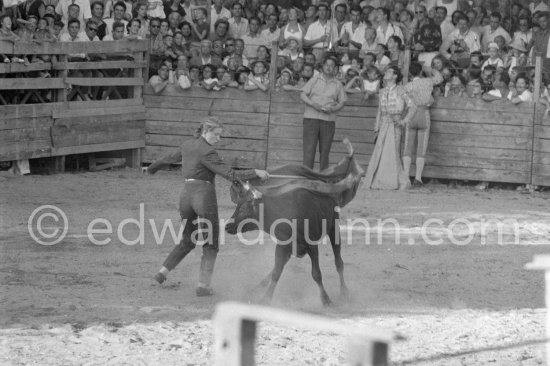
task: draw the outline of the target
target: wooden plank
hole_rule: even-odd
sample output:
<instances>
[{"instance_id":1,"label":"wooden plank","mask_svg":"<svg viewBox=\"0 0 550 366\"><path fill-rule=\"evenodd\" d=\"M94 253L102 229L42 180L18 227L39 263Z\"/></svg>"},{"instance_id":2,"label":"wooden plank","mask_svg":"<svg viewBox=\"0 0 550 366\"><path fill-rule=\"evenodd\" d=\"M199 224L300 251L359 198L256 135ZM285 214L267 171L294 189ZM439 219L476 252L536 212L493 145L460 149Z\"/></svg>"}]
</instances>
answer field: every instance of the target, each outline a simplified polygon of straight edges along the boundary
<instances>
[{"instance_id":1,"label":"wooden plank","mask_svg":"<svg viewBox=\"0 0 550 366\"><path fill-rule=\"evenodd\" d=\"M281 162L292 162L296 163L301 164L303 160L303 152L296 150L280 150L276 151L268 151L268 164L272 163L278 165L283 164ZM337 164L340 160L346 156L346 153L331 152L329 156L329 160L330 164ZM370 158L370 155L357 154L355 157L361 166L366 166ZM316 157L316 162L318 162L318 154L317 152Z\"/></svg>"},{"instance_id":2,"label":"wooden plank","mask_svg":"<svg viewBox=\"0 0 550 366\"><path fill-rule=\"evenodd\" d=\"M226 138L222 138L220 142L217 146L217 148L225 150L254 151L261 151L265 152L267 149L267 140L254 140L248 139ZM164 146L177 147L181 146L182 142L189 139L193 136L166 135L154 134L147 134L145 141L147 146Z\"/></svg>"},{"instance_id":3,"label":"wooden plank","mask_svg":"<svg viewBox=\"0 0 550 366\"><path fill-rule=\"evenodd\" d=\"M351 142L372 142L374 138L374 133L367 131L361 131L349 130L337 128L335 132L335 140L341 140L347 136ZM270 131L270 137L281 138L302 138L303 131L302 127L284 126L271 126Z\"/></svg>"},{"instance_id":4,"label":"wooden plank","mask_svg":"<svg viewBox=\"0 0 550 366\"><path fill-rule=\"evenodd\" d=\"M146 133L151 134L176 135L191 136L199 126L199 123L177 122L158 121L146 120ZM233 125L225 124L222 137L230 137L252 139L267 139L267 127L261 126L249 126Z\"/></svg>"},{"instance_id":5,"label":"wooden plank","mask_svg":"<svg viewBox=\"0 0 550 366\"><path fill-rule=\"evenodd\" d=\"M550 152L535 152L533 155L533 162L536 164L543 164L550 165Z\"/></svg>"},{"instance_id":6,"label":"wooden plank","mask_svg":"<svg viewBox=\"0 0 550 366\"><path fill-rule=\"evenodd\" d=\"M336 122L337 128L351 129L358 130L365 130L374 131L375 118L342 117L338 116ZM299 114L273 113L270 117L270 123L274 125L302 127L303 125L303 115Z\"/></svg>"},{"instance_id":7,"label":"wooden plank","mask_svg":"<svg viewBox=\"0 0 550 366\"><path fill-rule=\"evenodd\" d=\"M550 176L550 165L546 164L540 164L537 163L533 164L533 174L536 175Z\"/></svg>"},{"instance_id":8,"label":"wooden plank","mask_svg":"<svg viewBox=\"0 0 550 366\"><path fill-rule=\"evenodd\" d=\"M535 138L538 139L550 140L550 126L546 125L536 125L535 128ZM550 141L547 142L550 143Z\"/></svg>"},{"instance_id":9,"label":"wooden plank","mask_svg":"<svg viewBox=\"0 0 550 366\"><path fill-rule=\"evenodd\" d=\"M475 159L456 156L452 157L433 154L426 154L426 164L433 166L440 166L452 168L455 167L460 167L481 168L486 169L507 170L521 172L530 172L530 163L523 161L516 161L493 159Z\"/></svg>"},{"instance_id":10,"label":"wooden plank","mask_svg":"<svg viewBox=\"0 0 550 366\"><path fill-rule=\"evenodd\" d=\"M244 91L233 88L229 88L218 91L208 91L202 88L196 87L187 90L183 90L177 85L173 84L169 84L162 92L160 95L183 97L222 99L229 99L240 100L246 103L249 103L255 101L269 101L269 93L265 93L259 90L251 91ZM156 95L149 84L146 84L144 91L144 95Z\"/></svg>"},{"instance_id":11,"label":"wooden plank","mask_svg":"<svg viewBox=\"0 0 550 366\"><path fill-rule=\"evenodd\" d=\"M106 54L112 55L118 53L131 53L141 51L147 51L149 46L149 40L141 41L106 41L84 42L61 42L47 43L25 42L16 42L15 44L8 42L0 42L0 54L25 54L29 55L34 54L74 54L83 53Z\"/></svg>"},{"instance_id":12,"label":"wooden plank","mask_svg":"<svg viewBox=\"0 0 550 366\"><path fill-rule=\"evenodd\" d=\"M3 118L8 119L13 118L36 117L52 117L52 112L56 103L52 103L50 104L39 104L17 105L10 105L0 106L0 114Z\"/></svg>"},{"instance_id":13,"label":"wooden plank","mask_svg":"<svg viewBox=\"0 0 550 366\"><path fill-rule=\"evenodd\" d=\"M522 113L519 111L514 112L506 111L465 110L460 110L436 108L432 107L430 110L430 115L433 122L438 121L458 122L479 124L480 123L498 125L505 125L532 126L533 116L532 109L530 113Z\"/></svg>"},{"instance_id":14,"label":"wooden plank","mask_svg":"<svg viewBox=\"0 0 550 366\"><path fill-rule=\"evenodd\" d=\"M129 69L142 68L147 66L147 62L139 60L133 61L118 60L116 61L105 61L83 62L70 62L64 63L56 62L50 67L54 70L88 70L111 69Z\"/></svg>"},{"instance_id":15,"label":"wooden plank","mask_svg":"<svg viewBox=\"0 0 550 366\"><path fill-rule=\"evenodd\" d=\"M252 113L269 113L269 101L256 101L253 103L249 103L239 100L203 98L185 98L161 95L160 96L150 95L145 95L145 106L149 108L168 108L186 110L191 110L210 111L214 114L221 111L249 112Z\"/></svg>"},{"instance_id":16,"label":"wooden plank","mask_svg":"<svg viewBox=\"0 0 550 366\"><path fill-rule=\"evenodd\" d=\"M0 119L0 130L6 130L19 129L32 128L51 127L53 123L53 119L50 117L19 117L21 118L16 118Z\"/></svg>"},{"instance_id":17,"label":"wooden plank","mask_svg":"<svg viewBox=\"0 0 550 366\"><path fill-rule=\"evenodd\" d=\"M122 150L138 148L142 148L145 146L144 139L140 139L133 141L124 141L105 143L95 144L76 146L56 147L52 147L51 152L51 156L60 155L67 155L85 153L93 152L110 151Z\"/></svg>"},{"instance_id":18,"label":"wooden plank","mask_svg":"<svg viewBox=\"0 0 550 366\"><path fill-rule=\"evenodd\" d=\"M142 81L141 85L137 86L134 87L132 97L135 98L142 98L143 89L143 85L145 85L143 67L147 67L148 62L144 61L143 52L138 52L134 54L134 58L137 63L143 64L143 66L133 71L133 75L130 76L132 76L141 79ZM139 159L135 158L141 162L141 156L139 153ZM148 70L146 70L145 73L148 73Z\"/></svg>"},{"instance_id":19,"label":"wooden plank","mask_svg":"<svg viewBox=\"0 0 550 366\"><path fill-rule=\"evenodd\" d=\"M204 111L187 110L185 111L174 109L147 108L146 115L147 120L158 120L176 122L186 122L201 123L204 118L209 115ZM268 114L258 113L226 112L217 114L224 126L233 125L263 126L267 126Z\"/></svg>"},{"instance_id":20,"label":"wooden plank","mask_svg":"<svg viewBox=\"0 0 550 366\"><path fill-rule=\"evenodd\" d=\"M229 151L220 149L220 156L229 164L233 166L263 168L265 167L265 152L234 151ZM144 150L144 155L143 162L151 163L160 158L172 153L178 149L173 147L157 146L146 146Z\"/></svg>"},{"instance_id":21,"label":"wooden plank","mask_svg":"<svg viewBox=\"0 0 550 366\"><path fill-rule=\"evenodd\" d=\"M50 138L50 129L49 125L44 127L23 128L17 129L5 130L0 133L0 143L4 143L18 141L46 140Z\"/></svg>"},{"instance_id":22,"label":"wooden plank","mask_svg":"<svg viewBox=\"0 0 550 366\"><path fill-rule=\"evenodd\" d=\"M550 151L550 144L548 140L539 139L535 139L534 144L534 149L535 153L538 152L542 152L549 153Z\"/></svg>"},{"instance_id":23,"label":"wooden plank","mask_svg":"<svg viewBox=\"0 0 550 366\"><path fill-rule=\"evenodd\" d=\"M144 101L140 98L135 99L104 100L82 101L72 101L69 103L52 103L53 110L57 113L63 111L85 109L93 110L94 109L103 109L116 108L136 106L142 106Z\"/></svg>"},{"instance_id":24,"label":"wooden plank","mask_svg":"<svg viewBox=\"0 0 550 366\"><path fill-rule=\"evenodd\" d=\"M80 146L98 144L141 140L145 141L145 132L141 129L138 128L134 129L112 130L82 133L77 131L60 135L53 135L53 146L56 148L71 146ZM115 150L120 150L120 148Z\"/></svg>"},{"instance_id":25,"label":"wooden plank","mask_svg":"<svg viewBox=\"0 0 550 366\"><path fill-rule=\"evenodd\" d=\"M85 86L139 86L143 85L143 79L136 77L101 77L95 78L73 77L68 77L65 79L65 83L70 85Z\"/></svg>"},{"instance_id":26,"label":"wooden plank","mask_svg":"<svg viewBox=\"0 0 550 366\"><path fill-rule=\"evenodd\" d=\"M27 65L16 63L11 63L5 64L7 63L0 64L0 74L15 73L24 73L28 72L37 71L52 70L52 64L48 62L36 63L37 62Z\"/></svg>"},{"instance_id":27,"label":"wooden plank","mask_svg":"<svg viewBox=\"0 0 550 366\"><path fill-rule=\"evenodd\" d=\"M450 156L468 158L489 158L517 161L529 162L531 158L531 151L527 149L510 149L475 147L470 147L450 146L442 144L437 140L430 138L427 154Z\"/></svg>"},{"instance_id":28,"label":"wooden plank","mask_svg":"<svg viewBox=\"0 0 550 366\"><path fill-rule=\"evenodd\" d=\"M366 106L359 106L345 105L345 107L336 114L339 116L362 117L376 118L378 110L378 107Z\"/></svg>"},{"instance_id":29,"label":"wooden plank","mask_svg":"<svg viewBox=\"0 0 550 366\"><path fill-rule=\"evenodd\" d=\"M279 113L298 114L303 117L304 110L305 108L303 104L302 103L298 103L296 101L292 102L272 102L271 105L271 113Z\"/></svg>"},{"instance_id":30,"label":"wooden plank","mask_svg":"<svg viewBox=\"0 0 550 366\"><path fill-rule=\"evenodd\" d=\"M82 134L96 132L104 132L104 133L116 131L123 131L127 129L142 129L145 133L145 120L130 120L126 121L110 120L103 120L107 117L99 117L101 118L85 123L73 123L69 120L66 124L56 123L51 129L51 136L61 136L71 134Z\"/></svg>"},{"instance_id":31,"label":"wooden plank","mask_svg":"<svg viewBox=\"0 0 550 366\"><path fill-rule=\"evenodd\" d=\"M146 110L144 106L129 106L127 107L101 108L85 109L59 109L53 111L53 115L54 119L70 118L79 117L100 116L115 115L138 114L143 114L144 118Z\"/></svg>"},{"instance_id":32,"label":"wooden plank","mask_svg":"<svg viewBox=\"0 0 550 366\"><path fill-rule=\"evenodd\" d=\"M0 144L0 161L7 161L51 156L51 147L52 149L50 138L42 140L24 141L19 141Z\"/></svg>"},{"instance_id":33,"label":"wooden plank","mask_svg":"<svg viewBox=\"0 0 550 366\"><path fill-rule=\"evenodd\" d=\"M526 184L529 183L530 174L527 172L519 172L503 170L497 170L474 168L454 167L450 168L446 167L439 167L426 165L423 173L423 177L431 178L467 180L497 182L518 183Z\"/></svg>"},{"instance_id":34,"label":"wooden plank","mask_svg":"<svg viewBox=\"0 0 550 366\"><path fill-rule=\"evenodd\" d=\"M514 114L533 114L534 103L523 103L519 105L515 105L508 103L490 102L490 103L479 99L469 98L450 97L444 98L439 96L435 101L431 108L432 109L460 110L471 111L487 111L495 113L499 113L506 112Z\"/></svg>"},{"instance_id":35,"label":"wooden plank","mask_svg":"<svg viewBox=\"0 0 550 366\"><path fill-rule=\"evenodd\" d=\"M10 90L33 89L60 89L66 87L62 79L56 78L0 78L0 90Z\"/></svg>"},{"instance_id":36,"label":"wooden plank","mask_svg":"<svg viewBox=\"0 0 550 366\"><path fill-rule=\"evenodd\" d=\"M488 148L492 147L496 148L523 149L531 149L532 139L528 138L497 136L473 136L456 134L438 133L431 133L430 136L431 141L436 142L441 145L469 147L483 147Z\"/></svg>"},{"instance_id":37,"label":"wooden plank","mask_svg":"<svg viewBox=\"0 0 550 366\"><path fill-rule=\"evenodd\" d=\"M471 135L477 136L482 135L493 136L514 137L531 138L532 134L532 126L499 125L480 123L446 122L442 121L434 121L431 125L431 133L448 134Z\"/></svg>"}]
</instances>

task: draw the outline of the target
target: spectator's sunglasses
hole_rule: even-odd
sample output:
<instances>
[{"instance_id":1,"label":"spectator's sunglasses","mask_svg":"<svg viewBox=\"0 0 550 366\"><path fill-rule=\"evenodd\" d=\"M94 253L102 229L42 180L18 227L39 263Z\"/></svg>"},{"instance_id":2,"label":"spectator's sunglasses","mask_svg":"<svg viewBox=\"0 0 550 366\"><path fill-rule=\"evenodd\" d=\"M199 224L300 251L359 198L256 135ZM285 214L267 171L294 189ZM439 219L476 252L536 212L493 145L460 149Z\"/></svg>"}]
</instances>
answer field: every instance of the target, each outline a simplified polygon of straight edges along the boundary
<instances>
[{"instance_id":1,"label":"spectator's sunglasses","mask_svg":"<svg viewBox=\"0 0 550 366\"><path fill-rule=\"evenodd\" d=\"M160 23L159 25L155 25L151 24L151 28L160 28Z\"/></svg>"},{"instance_id":2,"label":"spectator's sunglasses","mask_svg":"<svg viewBox=\"0 0 550 366\"><path fill-rule=\"evenodd\" d=\"M92 27L88 27L88 30L93 32L97 32L98 30L98 28Z\"/></svg>"},{"instance_id":3,"label":"spectator's sunglasses","mask_svg":"<svg viewBox=\"0 0 550 366\"><path fill-rule=\"evenodd\" d=\"M233 43L228 43L224 46L227 48L228 47L233 47L236 45Z\"/></svg>"},{"instance_id":4,"label":"spectator's sunglasses","mask_svg":"<svg viewBox=\"0 0 550 366\"><path fill-rule=\"evenodd\" d=\"M425 12L422 10L418 11L415 11L415 14L422 14Z\"/></svg>"}]
</instances>

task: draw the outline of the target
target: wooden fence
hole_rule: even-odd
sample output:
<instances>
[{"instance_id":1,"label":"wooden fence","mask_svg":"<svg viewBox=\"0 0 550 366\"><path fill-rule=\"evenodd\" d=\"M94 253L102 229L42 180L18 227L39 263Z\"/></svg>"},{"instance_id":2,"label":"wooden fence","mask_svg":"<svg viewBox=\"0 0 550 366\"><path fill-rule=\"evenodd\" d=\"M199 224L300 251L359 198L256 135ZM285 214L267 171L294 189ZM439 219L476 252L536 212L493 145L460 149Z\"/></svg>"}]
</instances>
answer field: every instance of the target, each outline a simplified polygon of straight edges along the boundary
<instances>
[{"instance_id":1,"label":"wooden fence","mask_svg":"<svg viewBox=\"0 0 550 366\"><path fill-rule=\"evenodd\" d=\"M480 100L470 99L439 98L431 109L432 125L424 177L546 185L550 185L550 125L543 116L543 109L535 107L535 103L512 105L499 102L488 103ZM232 163L237 166L271 167L282 164L302 162L302 115L304 107L297 92L282 91L269 93L228 90L220 92L209 92L197 89L184 91L175 86L171 86L160 95L154 95L150 87L145 88L145 104L147 108L145 162L151 162L176 148L184 138L190 137L202 118L210 114L218 115L227 125L227 138L221 148ZM349 96L346 106L338 113L336 134L330 158L332 163L337 162L345 153L343 144L339 143L344 137L348 137L354 145L359 162L366 166L374 149L374 136L373 132L377 109L376 101L365 101L359 96Z\"/></svg>"},{"instance_id":2,"label":"wooden fence","mask_svg":"<svg viewBox=\"0 0 550 366\"><path fill-rule=\"evenodd\" d=\"M26 56L31 60L41 57L43 62L33 62L29 65L11 63L0 64L0 161L69 155L73 154L117 150L133 150L132 163L138 166L140 148L145 147L145 108L143 104L142 92L147 66L148 41L113 41L101 42L48 43L43 44L0 42L0 54ZM92 56L85 60L80 58L81 54Z\"/></svg>"}]
</instances>

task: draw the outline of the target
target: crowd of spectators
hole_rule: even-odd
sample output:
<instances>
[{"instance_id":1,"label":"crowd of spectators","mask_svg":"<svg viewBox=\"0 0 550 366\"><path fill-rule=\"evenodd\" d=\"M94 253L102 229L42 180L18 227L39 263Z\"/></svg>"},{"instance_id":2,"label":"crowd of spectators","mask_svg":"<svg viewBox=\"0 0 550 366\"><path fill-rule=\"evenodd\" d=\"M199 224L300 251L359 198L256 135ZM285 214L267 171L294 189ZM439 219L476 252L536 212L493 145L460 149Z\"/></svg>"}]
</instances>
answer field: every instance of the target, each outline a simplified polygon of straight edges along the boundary
<instances>
[{"instance_id":1,"label":"crowd of spectators","mask_svg":"<svg viewBox=\"0 0 550 366\"><path fill-rule=\"evenodd\" d=\"M550 33L548 24L550 8L544 0L509 0L335 0L329 3L316 0L288 0L272 2L261 0L141 0L133 1L85 0L3 0L0 21L0 40L47 42L75 42L149 39L151 47L151 84L158 93L169 83L179 84L184 89L198 87L214 91L226 88L267 91L273 84L276 89L299 90L319 72L323 57L330 56L338 60L335 77L342 82L347 93L361 93L367 98L377 94L383 83L381 78L388 66L404 67L408 49L412 61L418 60L427 75L436 69L445 79L433 89L436 96L466 96L491 101L504 98L516 104L532 100L535 54L541 53L545 66L550 66L548 43ZM0 62L29 64L48 61L48 56L0 55ZM90 60L90 55L81 54L70 57L70 61Z\"/></svg>"}]
</instances>

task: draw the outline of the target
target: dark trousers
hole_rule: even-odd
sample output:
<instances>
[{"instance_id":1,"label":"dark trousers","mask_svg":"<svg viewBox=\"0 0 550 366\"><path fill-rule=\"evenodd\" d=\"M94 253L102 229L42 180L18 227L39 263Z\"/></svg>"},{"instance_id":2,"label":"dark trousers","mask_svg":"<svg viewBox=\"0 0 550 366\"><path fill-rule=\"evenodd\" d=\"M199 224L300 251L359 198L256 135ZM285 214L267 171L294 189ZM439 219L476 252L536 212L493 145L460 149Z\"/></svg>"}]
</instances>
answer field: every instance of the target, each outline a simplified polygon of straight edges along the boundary
<instances>
[{"instance_id":1,"label":"dark trousers","mask_svg":"<svg viewBox=\"0 0 550 366\"><path fill-rule=\"evenodd\" d=\"M164 262L163 266L170 270L176 267L190 251L195 248L197 239L198 224L197 219L208 220L209 224L206 228L212 231L207 235L211 235L210 242L203 245L199 282L206 286L210 285L219 246L219 225L217 201L214 184L200 181L194 182L186 182L180 196L180 202L179 207L181 219L187 221L182 223L184 228L181 242L175 246Z\"/></svg>"},{"instance_id":2,"label":"dark trousers","mask_svg":"<svg viewBox=\"0 0 550 366\"><path fill-rule=\"evenodd\" d=\"M335 132L335 122L316 119L303 118L303 165L312 169L313 169L317 147L319 144L320 164L320 171L321 171L329 167L329 155Z\"/></svg>"}]
</instances>

